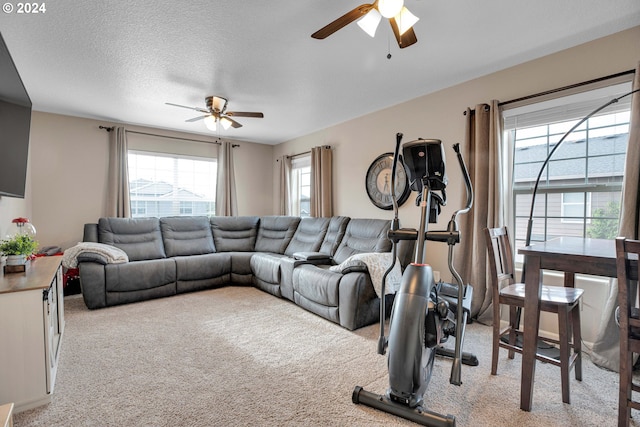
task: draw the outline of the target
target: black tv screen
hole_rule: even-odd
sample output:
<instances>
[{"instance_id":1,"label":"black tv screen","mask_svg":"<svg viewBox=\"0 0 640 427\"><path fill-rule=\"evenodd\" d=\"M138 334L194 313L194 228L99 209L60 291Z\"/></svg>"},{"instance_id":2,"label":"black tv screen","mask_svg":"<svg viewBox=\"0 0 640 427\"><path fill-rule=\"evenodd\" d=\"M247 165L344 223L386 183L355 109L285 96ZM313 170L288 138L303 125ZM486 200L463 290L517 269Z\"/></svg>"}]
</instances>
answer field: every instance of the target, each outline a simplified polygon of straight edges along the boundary
<instances>
[{"instance_id":1,"label":"black tv screen","mask_svg":"<svg viewBox=\"0 0 640 427\"><path fill-rule=\"evenodd\" d=\"M24 198L26 182L32 104L2 36L0 33L0 196L6 196Z\"/></svg>"}]
</instances>

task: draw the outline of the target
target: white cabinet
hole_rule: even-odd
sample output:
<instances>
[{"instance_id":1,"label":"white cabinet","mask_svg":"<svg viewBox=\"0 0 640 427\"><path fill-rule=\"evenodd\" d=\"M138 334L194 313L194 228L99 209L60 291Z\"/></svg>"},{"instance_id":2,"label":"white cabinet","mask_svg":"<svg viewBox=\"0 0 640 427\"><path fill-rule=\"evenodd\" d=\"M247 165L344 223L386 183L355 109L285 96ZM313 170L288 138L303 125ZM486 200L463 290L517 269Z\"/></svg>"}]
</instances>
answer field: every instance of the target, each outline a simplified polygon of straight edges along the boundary
<instances>
[{"instance_id":1,"label":"white cabinet","mask_svg":"<svg viewBox=\"0 0 640 427\"><path fill-rule=\"evenodd\" d=\"M15 413L48 403L53 393L64 324L63 290L61 256L37 258L30 263L26 273L13 273L3 274L0 269L0 404L11 402L15 404Z\"/></svg>"}]
</instances>

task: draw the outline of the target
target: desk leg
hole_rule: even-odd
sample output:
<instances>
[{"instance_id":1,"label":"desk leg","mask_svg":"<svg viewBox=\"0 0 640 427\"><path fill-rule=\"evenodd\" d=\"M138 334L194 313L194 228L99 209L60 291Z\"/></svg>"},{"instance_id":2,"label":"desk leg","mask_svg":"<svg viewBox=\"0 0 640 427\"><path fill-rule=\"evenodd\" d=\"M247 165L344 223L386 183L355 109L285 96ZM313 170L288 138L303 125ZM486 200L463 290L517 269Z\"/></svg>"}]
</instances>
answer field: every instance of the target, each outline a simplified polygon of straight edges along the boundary
<instances>
[{"instance_id":1,"label":"desk leg","mask_svg":"<svg viewBox=\"0 0 640 427\"><path fill-rule=\"evenodd\" d=\"M575 287L575 273L568 272L564 272L564 287L568 287L573 288Z\"/></svg>"},{"instance_id":2,"label":"desk leg","mask_svg":"<svg viewBox=\"0 0 640 427\"><path fill-rule=\"evenodd\" d=\"M540 258L536 256L526 256L525 260L527 275L526 273L524 312L523 348L522 363L521 386L521 402L520 406L522 410L530 411L532 406L533 386L534 379L537 347L537 341L540 317L539 304L541 293L541 281Z\"/></svg>"}]
</instances>

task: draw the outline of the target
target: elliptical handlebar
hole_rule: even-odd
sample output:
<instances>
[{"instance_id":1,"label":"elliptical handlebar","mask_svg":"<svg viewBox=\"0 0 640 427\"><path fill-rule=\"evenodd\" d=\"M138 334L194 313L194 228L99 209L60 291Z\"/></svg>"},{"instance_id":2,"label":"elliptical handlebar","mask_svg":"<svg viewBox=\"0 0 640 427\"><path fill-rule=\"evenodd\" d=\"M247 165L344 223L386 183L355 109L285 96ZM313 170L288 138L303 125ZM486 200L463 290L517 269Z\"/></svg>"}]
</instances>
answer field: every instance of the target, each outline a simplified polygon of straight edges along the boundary
<instances>
[{"instance_id":1,"label":"elliptical handlebar","mask_svg":"<svg viewBox=\"0 0 640 427\"><path fill-rule=\"evenodd\" d=\"M456 220L458 215L466 213L470 210L473 204L474 198L474 194L469 173L461 153L460 150L459 143L453 144L453 149L456 154L462 171L466 189L467 193L467 202L465 207L456 211L453 215L453 220Z\"/></svg>"},{"instance_id":2,"label":"elliptical handlebar","mask_svg":"<svg viewBox=\"0 0 640 427\"><path fill-rule=\"evenodd\" d=\"M381 288L380 315L380 332L378 342L378 354L383 355L385 354L388 343L385 333L384 326L384 320L386 317L386 306L385 302L386 286L386 279L396 264L397 252L395 241L392 247L392 262L383 275ZM390 228L390 233L393 233L399 229L399 221L398 206L395 189L396 179L397 165L399 158L399 151L403 134L398 132L396 135L396 143L392 165L391 188L392 201L394 216Z\"/></svg>"}]
</instances>

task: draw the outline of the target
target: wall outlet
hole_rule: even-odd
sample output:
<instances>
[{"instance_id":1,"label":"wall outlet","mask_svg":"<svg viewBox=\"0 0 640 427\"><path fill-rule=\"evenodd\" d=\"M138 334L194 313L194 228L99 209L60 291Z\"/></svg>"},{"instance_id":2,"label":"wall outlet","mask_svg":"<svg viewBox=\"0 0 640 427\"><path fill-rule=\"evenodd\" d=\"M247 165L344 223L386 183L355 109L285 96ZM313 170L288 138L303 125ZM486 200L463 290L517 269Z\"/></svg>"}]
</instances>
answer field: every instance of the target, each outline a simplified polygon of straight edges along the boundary
<instances>
[{"instance_id":1,"label":"wall outlet","mask_svg":"<svg viewBox=\"0 0 640 427\"><path fill-rule=\"evenodd\" d=\"M434 280L437 284L440 280L440 272L436 270L433 270L433 274Z\"/></svg>"}]
</instances>

